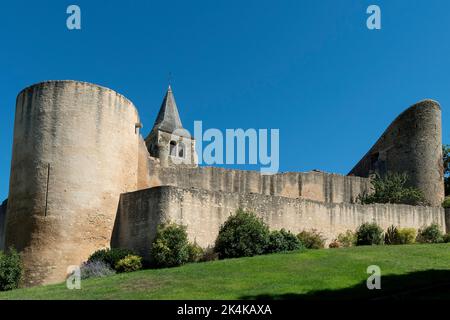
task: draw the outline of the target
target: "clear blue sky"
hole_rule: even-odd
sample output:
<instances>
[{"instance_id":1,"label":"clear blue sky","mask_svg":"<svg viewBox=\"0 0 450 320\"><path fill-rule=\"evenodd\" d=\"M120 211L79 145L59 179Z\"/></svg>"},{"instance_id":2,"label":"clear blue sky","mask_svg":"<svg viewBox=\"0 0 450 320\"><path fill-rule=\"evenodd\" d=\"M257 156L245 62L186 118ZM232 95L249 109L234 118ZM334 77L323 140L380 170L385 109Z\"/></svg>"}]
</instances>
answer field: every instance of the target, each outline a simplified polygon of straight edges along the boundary
<instances>
[{"instance_id":1,"label":"clear blue sky","mask_svg":"<svg viewBox=\"0 0 450 320\"><path fill-rule=\"evenodd\" d=\"M275 1L271 0L137 1L18 1L0 2L0 200L7 197L10 168L15 98L20 89L37 82L52 79L72 79L92 82L109 87L127 96L138 107L146 135L152 125L167 86L168 72L173 74L172 85L183 122L186 128L192 131L194 120L202 120L204 128L280 128L280 171L305 171L316 169L346 174L398 114L410 105L424 98L438 99L443 109L443 140L450 143L450 2L445 0L386 1L378 0L307 0ZM66 27L66 7L71 4L80 5L82 12L82 31L69 31ZM382 9L382 31L371 31L366 28L366 7L377 3Z\"/></svg>"}]
</instances>

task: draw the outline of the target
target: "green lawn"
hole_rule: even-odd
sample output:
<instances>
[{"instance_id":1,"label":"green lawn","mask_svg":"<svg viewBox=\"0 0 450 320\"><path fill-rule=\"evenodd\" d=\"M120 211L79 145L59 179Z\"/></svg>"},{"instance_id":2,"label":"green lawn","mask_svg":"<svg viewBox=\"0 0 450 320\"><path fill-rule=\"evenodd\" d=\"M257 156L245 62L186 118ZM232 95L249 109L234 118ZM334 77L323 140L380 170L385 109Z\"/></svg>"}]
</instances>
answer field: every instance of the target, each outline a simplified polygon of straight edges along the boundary
<instances>
[{"instance_id":1,"label":"green lawn","mask_svg":"<svg viewBox=\"0 0 450 320\"><path fill-rule=\"evenodd\" d=\"M170 269L148 270L102 278L83 280L81 290L69 290L62 284L23 289L0 293L0 299L243 299L263 298L268 299L294 298L299 299L350 299L395 298L450 298L450 244L428 245L377 246L340 249L309 250L305 252L296 252L192 264ZM366 285L367 274L366 270L369 265L378 265L382 271L381 290L367 290Z\"/></svg>"}]
</instances>

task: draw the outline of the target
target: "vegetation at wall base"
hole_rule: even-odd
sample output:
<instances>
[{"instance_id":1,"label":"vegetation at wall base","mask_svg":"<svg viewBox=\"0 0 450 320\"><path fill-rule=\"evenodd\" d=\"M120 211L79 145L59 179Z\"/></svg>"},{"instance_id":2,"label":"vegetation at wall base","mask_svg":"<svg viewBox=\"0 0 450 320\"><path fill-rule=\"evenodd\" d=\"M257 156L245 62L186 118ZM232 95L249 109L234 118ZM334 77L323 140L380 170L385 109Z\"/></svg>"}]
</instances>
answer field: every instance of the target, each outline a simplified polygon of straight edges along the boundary
<instances>
[{"instance_id":1,"label":"vegetation at wall base","mask_svg":"<svg viewBox=\"0 0 450 320\"><path fill-rule=\"evenodd\" d=\"M383 230L375 223L364 223L357 229L356 234L356 244L357 246L366 245L379 245L383 244L384 241L383 236Z\"/></svg>"},{"instance_id":2,"label":"vegetation at wall base","mask_svg":"<svg viewBox=\"0 0 450 320\"><path fill-rule=\"evenodd\" d=\"M14 248L11 248L5 252L0 251L0 291L5 291L14 289L18 288L23 275L23 268L20 256Z\"/></svg>"},{"instance_id":3,"label":"vegetation at wall base","mask_svg":"<svg viewBox=\"0 0 450 320\"><path fill-rule=\"evenodd\" d=\"M284 229L276 230L271 232L269 236L269 243L266 249L266 253L273 253L290 251L299 250L304 247L301 241L295 235L290 232Z\"/></svg>"},{"instance_id":4,"label":"vegetation at wall base","mask_svg":"<svg viewBox=\"0 0 450 320\"><path fill-rule=\"evenodd\" d=\"M439 226L438 225L433 223L429 226L424 227L419 230L416 238L416 242L421 243L439 243L444 242L444 236Z\"/></svg>"},{"instance_id":5,"label":"vegetation at wall base","mask_svg":"<svg viewBox=\"0 0 450 320\"><path fill-rule=\"evenodd\" d=\"M385 233L384 242L386 245L390 245L399 244L400 240L399 239L399 235L398 228L393 225L387 229Z\"/></svg>"},{"instance_id":6,"label":"vegetation at wall base","mask_svg":"<svg viewBox=\"0 0 450 320\"><path fill-rule=\"evenodd\" d=\"M312 229L310 230L304 230L297 235L297 237L304 246L309 249L319 249L324 248L326 239L322 234L322 233L316 230L317 229Z\"/></svg>"},{"instance_id":7,"label":"vegetation at wall base","mask_svg":"<svg viewBox=\"0 0 450 320\"><path fill-rule=\"evenodd\" d=\"M348 247L355 246L357 241L356 234L351 230L346 230L346 232L344 233L340 233L335 241L338 243L339 247Z\"/></svg>"},{"instance_id":8,"label":"vegetation at wall base","mask_svg":"<svg viewBox=\"0 0 450 320\"><path fill-rule=\"evenodd\" d=\"M168 222L158 226L157 233L151 248L151 255L153 259L153 265L160 268L169 267L174 267L182 265L188 262L191 254L192 254L186 231L187 227L172 222Z\"/></svg>"},{"instance_id":9,"label":"vegetation at wall base","mask_svg":"<svg viewBox=\"0 0 450 320\"><path fill-rule=\"evenodd\" d=\"M221 227L215 243L215 250L221 259L227 258L246 257L264 254L269 243L270 232L268 226L259 218L255 214L239 209L236 214L229 217Z\"/></svg>"},{"instance_id":10,"label":"vegetation at wall base","mask_svg":"<svg viewBox=\"0 0 450 320\"><path fill-rule=\"evenodd\" d=\"M408 244L412 244L415 242L417 231L413 228L401 228L399 229L398 230L398 243L396 244L403 244L401 245Z\"/></svg>"},{"instance_id":11,"label":"vegetation at wall base","mask_svg":"<svg viewBox=\"0 0 450 320\"><path fill-rule=\"evenodd\" d=\"M116 271L110 267L110 265L100 260L94 260L92 261L87 261L82 264L80 268L81 275L81 279L86 279L90 278L101 277L110 276L116 273Z\"/></svg>"},{"instance_id":12,"label":"vegetation at wall base","mask_svg":"<svg viewBox=\"0 0 450 320\"><path fill-rule=\"evenodd\" d=\"M117 265L116 263L116 268L117 272L132 272L136 271L141 270L143 266L142 263L142 257L135 255L127 255L126 257L118 261Z\"/></svg>"},{"instance_id":13,"label":"vegetation at wall base","mask_svg":"<svg viewBox=\"0 0 450 320\"><path fill-rule=\"evenodd\" d=\"M399 246L366 246L336 249L332 250L328 249L297 251L226 260L220 260L203 263L190 263L177 268L151 269L128 273L121 273L107 277L87 279L81 282L81 290L68 290L65 283L10 291L0 293L0 299L234 299L248 299L259 298L264 299L351 300L364 300L377 298L414 299L429 298L450 299L449 281L450 277L450 244L416 244ZM374 264L380 266L382 273L382 290L367 290L366 283L368 276L366 272L367 266Z\"/></svg>"},{"instance_id":14,"label":"vegetation at wall base","mask_svg":"<svg viewBox=\"0 0 450 320\"><path fill-rule=\"evenodd\" d=\"M101 261L108 265L110 268L117 271L116 266L118 262L126 257L126 256L131 255L135 255L135 253L131 250L120 248L104 248L106 249L101 249L96 251L88 258L88 262L99 261Z\"/></svg>"},{"instance_id":15,"label":"vegetation at wall base","mask_svg":"<svg viewBox=\"0 0 450 320\"><path fill-rule=\"evenodd\" d=\"M446 233L443 237L443 242L446 243L450 243L450 232Z\"/></svg>"}]
</instances>

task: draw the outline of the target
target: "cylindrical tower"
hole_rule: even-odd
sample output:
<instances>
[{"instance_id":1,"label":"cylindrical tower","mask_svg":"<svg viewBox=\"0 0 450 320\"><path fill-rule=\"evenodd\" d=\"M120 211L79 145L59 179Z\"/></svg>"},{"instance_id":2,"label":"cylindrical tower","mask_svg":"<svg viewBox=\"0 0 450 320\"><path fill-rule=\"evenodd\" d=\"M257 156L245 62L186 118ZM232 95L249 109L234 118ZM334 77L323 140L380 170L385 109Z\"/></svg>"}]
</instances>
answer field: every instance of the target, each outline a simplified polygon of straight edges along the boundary
<instances>
[{"instance_id":1,"label":"cylindrical tower","mask_svg":"<svg viewBox=\"0 0 450 320\"><path fill-rule=\"evenodd\" d=\"M409 184L423 191L425 198L431 206L440 206L444 198L444 187L442 145L441 112L440 105L434 100L424 100L408 108L395 119L371 149L352 170L349 174L368 177L372 173L377 172L382 175L388 172L406 172L410 178Z\"/></svg>"},{"instance_id":2,"label":"cylindrical tower","mask_svg":"<svg viewBox=\"0 0 450 320\"><path fill-rule=\"evenodd\" d=\"M23 90L17 97L10 185L7 213L5 247L13 246L22 252L25 269L25 285L59 282L65 279L67 266L78 265L97 249L109 246L120 194L136 190L137 178L139 133L136 124L140 122L136 108L128 99L110 89L88 83L73 81L49 81L36 84Z\"/></svg>"}]
</instances>

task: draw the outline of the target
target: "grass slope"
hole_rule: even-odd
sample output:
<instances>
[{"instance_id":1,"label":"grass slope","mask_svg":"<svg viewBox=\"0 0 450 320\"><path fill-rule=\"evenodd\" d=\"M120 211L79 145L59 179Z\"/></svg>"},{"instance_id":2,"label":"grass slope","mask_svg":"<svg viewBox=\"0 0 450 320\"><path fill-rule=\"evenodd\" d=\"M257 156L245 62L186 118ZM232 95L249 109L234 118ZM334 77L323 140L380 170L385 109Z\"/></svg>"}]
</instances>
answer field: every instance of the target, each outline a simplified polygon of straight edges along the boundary
<instances>
[{"instance_id":1,"label":"grass slope","mask_svg":"<svg viewBox=\"0 0 450 320\"><path fill-rule=\"evenodd\" d=\"M126 274L118 274L111 277L83 280L81 290L68 290L64 284L43 286L0 293L0 299L239 299L260 298L277 299L288 298L311 299L364 299L381 297L410 298L450 298L450 244L428 245L380 246L339 249L309 250L305 252L295 252L193 264L171 269L147 270ZM367 290L366 285L367 274L366 270L369 265L378 265L382 270L381 290Z\"/></svg>"}]
</instances>

